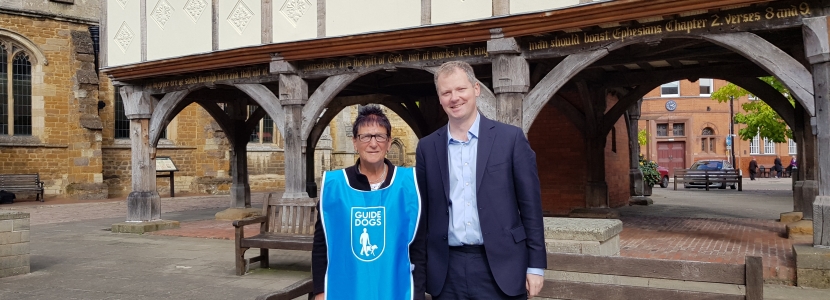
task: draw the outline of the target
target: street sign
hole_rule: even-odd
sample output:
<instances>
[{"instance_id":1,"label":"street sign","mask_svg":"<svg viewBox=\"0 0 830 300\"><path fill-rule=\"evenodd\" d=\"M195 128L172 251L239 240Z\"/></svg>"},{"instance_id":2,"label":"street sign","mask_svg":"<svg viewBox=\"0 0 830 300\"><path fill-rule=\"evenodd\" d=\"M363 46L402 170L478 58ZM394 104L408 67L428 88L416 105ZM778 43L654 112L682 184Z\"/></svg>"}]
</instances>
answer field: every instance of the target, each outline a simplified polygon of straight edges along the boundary
<instances>
[{"instance_id":1,"label":"street sign","mask_svg":"<svg viewBox=\"0 0 830 300\"><path fill-rule=\"evenodd\" d=\"M727 136L726 139L726 144L728 148L731 148L732 142L732 136Z\"/></svg>"}]
</instances>

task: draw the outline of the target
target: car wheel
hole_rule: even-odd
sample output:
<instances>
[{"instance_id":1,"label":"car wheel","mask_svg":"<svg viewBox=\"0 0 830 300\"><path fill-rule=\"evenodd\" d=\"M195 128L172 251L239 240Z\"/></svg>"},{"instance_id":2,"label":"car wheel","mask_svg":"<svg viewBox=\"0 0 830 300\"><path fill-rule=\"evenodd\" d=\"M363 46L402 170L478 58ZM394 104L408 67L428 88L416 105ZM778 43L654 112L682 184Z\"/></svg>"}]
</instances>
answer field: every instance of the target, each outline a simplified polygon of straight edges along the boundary
<instances>
[{"instance_id":1,"label":"car wheel","mask_svg":"<svg viewBox=\"0 0 830 300\"><path fill-rule=\"evenodd\" d=\"M662 188L666 188L668 186L669 182L668 176L664 176L661 181L660 183L660 187Z\"/></svg>"},{"instance_id":2,"label":"car wheel","mask_svg":"<svg viewBox=\"0 0 830 300\"><path fill-rule=\"evenodd\" d=\"M718 187L718 189L726 189L726 183L722 183L721 186Z\"/></svg>"},{"instance_id":3,"label":"car wheel","mask_svg":"<svg viewBox=\"0 0 830 300\"><path fill-rule=\"evenodd\" d=\"M735 190L736 189L736 185L734 183L732 186L731 184L731 189Z\"/></svg>"}]
</instances>

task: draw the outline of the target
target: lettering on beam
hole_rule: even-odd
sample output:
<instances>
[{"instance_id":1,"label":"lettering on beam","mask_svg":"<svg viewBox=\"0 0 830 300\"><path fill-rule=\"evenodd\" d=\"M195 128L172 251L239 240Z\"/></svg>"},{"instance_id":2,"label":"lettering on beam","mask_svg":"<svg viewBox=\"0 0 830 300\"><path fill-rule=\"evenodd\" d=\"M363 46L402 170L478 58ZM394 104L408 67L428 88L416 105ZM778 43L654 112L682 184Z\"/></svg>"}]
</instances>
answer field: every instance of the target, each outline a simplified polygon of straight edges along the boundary
<instances>
[{"instance_id":1,"label":"lettering on beam","mask_svg":"<svg viewBox=\"0 0 830 300\"><path fill-rule=\"evenodd\" d=\"M777 20L786 21L793 19L809 17L814 13L815 2L792 2L771 4L767 7L759 8L743 8L719 12L714 14L680 18L646 24L638 26L625 26L594 31L587 31L580 34L570 33L555 36L551 38L531 40L527 41L527 50L532 52L540 50L553 49L597 43L599 44L616 41L624 41L631 38L662 34L679 33L705 32L721 26L759 25L763 22L773 22Z\"/></svg>"},{"instance_id":2,"label":"lettering on beam","mask_svg":"<svg viewBox=\"0 0 830 300\"><path fill-rule=\"evenodd\" d=\"M313 61L301 64L300 70L304 72L339 69L349 69L370 67L382 65L394 66L398 64L413 63L423 63L428 64L432 62L439 63L449 59L456 59L478 57L490 57L485 46L462 46L443 49L429 50L412 50L399 53L389 53L349 58L332 59L325 62ZM578 41L578 39L573 39L573 41Z\"/></svg>"},{"instance_id":3,"label":"lettering on beam","mask_svg":"<svg viewBox=\"0 0 830 300\"><path fill-rule=\"evenodd\" d=\"M258 66L256 67L252 67L240 69L227 70L201 73L197 75L180 77L175 79L152 82L144 85L150 89L156 90L171 87L176 87L203 83L252 78L263 76L270 75L269 68L266 66L262 67Z\"/></svg>"}]
</instances>

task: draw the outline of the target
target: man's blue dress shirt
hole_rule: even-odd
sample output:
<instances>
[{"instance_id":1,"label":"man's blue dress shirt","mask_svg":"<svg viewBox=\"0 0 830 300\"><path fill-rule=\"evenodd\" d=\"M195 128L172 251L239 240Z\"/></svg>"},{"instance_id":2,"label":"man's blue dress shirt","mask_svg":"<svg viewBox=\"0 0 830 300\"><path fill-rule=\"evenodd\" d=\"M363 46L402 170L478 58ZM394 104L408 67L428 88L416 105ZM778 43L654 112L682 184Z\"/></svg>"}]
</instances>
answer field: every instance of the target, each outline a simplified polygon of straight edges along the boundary
<instances>
[{"instance_id":1,"label":"man's blue dress shirt","mask_svg":"<svg viewBox=\"0 0 830 300\"><path fill-rule=\"evenodd\" d=\"M480 122L480 114L477 112L476 119L467 133L467 141L460 141L453 138L448 124L448 148L450 195L450 219L448 231L448 246L475 245L483 245L483 239L478 214L476 192L476 172L477 150ZM544 270L537 268L528 268L528 273L542 276Z\"/></svg>"}]
</instances>

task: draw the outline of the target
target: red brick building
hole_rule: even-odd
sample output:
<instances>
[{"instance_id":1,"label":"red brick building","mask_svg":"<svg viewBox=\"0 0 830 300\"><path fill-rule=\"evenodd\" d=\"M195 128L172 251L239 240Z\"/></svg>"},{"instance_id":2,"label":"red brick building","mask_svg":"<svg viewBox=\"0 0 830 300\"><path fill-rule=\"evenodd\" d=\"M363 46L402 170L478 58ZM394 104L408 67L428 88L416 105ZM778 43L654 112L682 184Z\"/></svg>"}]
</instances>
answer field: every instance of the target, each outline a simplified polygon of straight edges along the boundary
<instances>
[{"instance_id":1,"label":"red brick building","mask_svg":"<svg viewBox=\"0 0 830 300\"><path fill-rule=\"evenodd\" d=\"M657 161L659 165L668 167L671 171L674 168L688 168L694 161L709 159L731 160L731 153L726 140L730 133L730 102L720 103L710 97L711 93L728 84L723 80L702 78L695 82L684 80L667 83L653 90L643 98L642 113L638 128L648 133L648 144L641 148L641 153L651 160ZM733 145L734 149L735 165L746 173L752 156L756 157L759 165L768 168L773 165L776 156L780 156L784 167L788 166L791 159L797 152L795 141L788 139L788 143L773 143L759 137L749 141L741 140L737 133L746 125L734 124L733 131L735 137ZM744 112L742 104L758 99L744 96L735 99L731 105L733 113Z\"/></svg>"}]
</instances>

